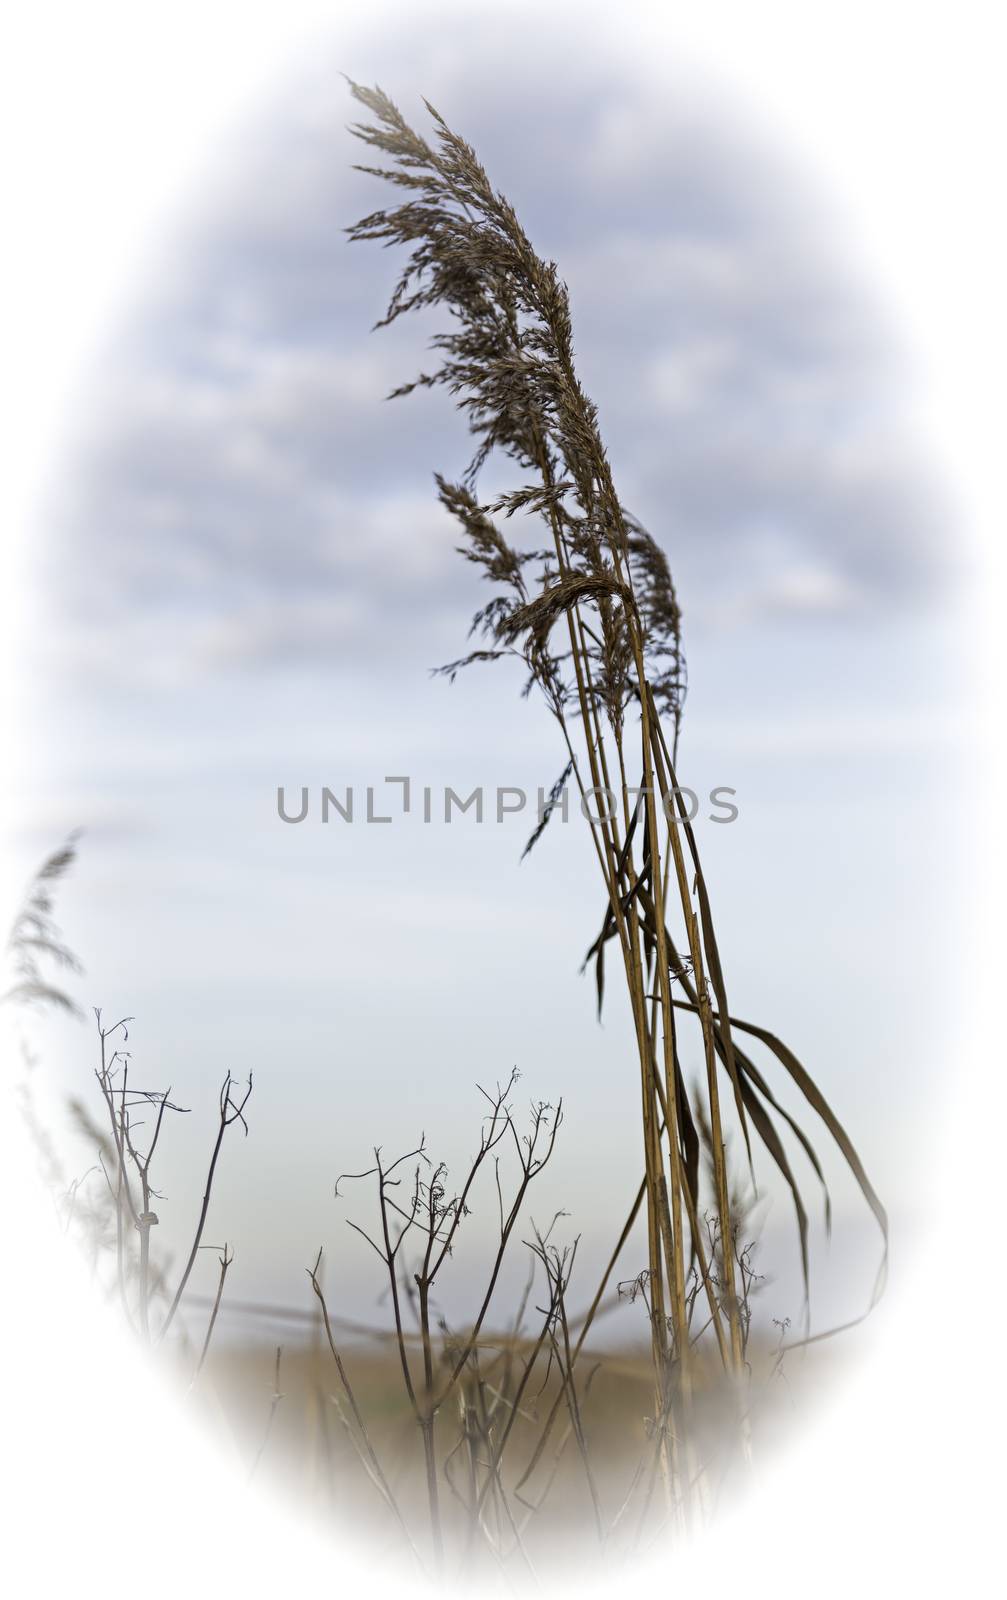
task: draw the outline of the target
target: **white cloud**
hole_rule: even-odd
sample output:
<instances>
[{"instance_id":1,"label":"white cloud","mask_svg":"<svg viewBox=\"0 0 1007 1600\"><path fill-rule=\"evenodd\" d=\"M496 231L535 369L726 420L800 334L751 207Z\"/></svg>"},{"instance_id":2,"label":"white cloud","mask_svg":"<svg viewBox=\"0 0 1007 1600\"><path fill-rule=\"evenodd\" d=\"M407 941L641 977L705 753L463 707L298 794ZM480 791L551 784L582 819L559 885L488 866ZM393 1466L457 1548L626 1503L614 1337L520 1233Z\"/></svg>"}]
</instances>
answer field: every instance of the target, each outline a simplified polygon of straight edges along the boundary
<instances>
[{"instance_id":1,"label":"white cloud","mask_svg":"<svg viewBox=\"0 0 1007 1600\"><path fill-rule=\"evenodd\" d=\"M156 676L158 651L172 661L283 664L356 647L364 617L383 632L386 653L410 638L418 613L446 606L462 620L482 598L453 552L454 533L433 497L432 470L459 471L471 445L448 397L426 393L385 407L382 397L431 361L424 342L433 325L405 321L372 336L397 264L380 250L346 245L345 223L383 198L375 183L349 171L346 108L319 74L249 131L231 183L220 173L172 253L165 283L109 352L76 456L51 513L53 555L44 572L59 603L64 654L105 649L92 635L142 622L147 670ZM762 605L767 617L911 604L945 566L942 512L906 439L890 352L871 312L797 216L785 181L694 93L661 105L617 81L552 84L535 121L514 117L509 92L473 94L462 55L431 62L429 92L470 135L546 250L555 248L571 288L579 359L601 415L623 496L668 545L687 617L723 624Z\"/></svg>"}]
</instances>

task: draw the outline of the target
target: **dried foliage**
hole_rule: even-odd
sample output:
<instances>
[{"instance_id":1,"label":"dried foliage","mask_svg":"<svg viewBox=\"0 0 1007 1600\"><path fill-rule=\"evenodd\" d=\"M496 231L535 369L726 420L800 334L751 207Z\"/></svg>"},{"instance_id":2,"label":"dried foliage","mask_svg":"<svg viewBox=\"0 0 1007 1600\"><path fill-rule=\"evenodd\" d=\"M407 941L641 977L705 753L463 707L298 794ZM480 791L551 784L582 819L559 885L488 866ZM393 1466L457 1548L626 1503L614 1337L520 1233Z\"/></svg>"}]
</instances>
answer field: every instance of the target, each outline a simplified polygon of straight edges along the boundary
<instances>
[{"instance_id":1,"label":"dried foliage","mask_svg":"<svg viewBox=\"0 0 1007 1600\"><path fill-rule=\"evenodd\" d=\"M411 252L378 327L386 327L406 312L439 305L452 315L452 330L432 338L441 364L392 392L398 398L420 387L445 387L465 413L477 447L460 484L436 476L440 499L463 527L462 552L498 590L472 623L503 655L518 650L556 715L588 706L618 729L637 690L632 673L635 640L648 663L653 689L678 726L685 689L679 610L667 563L655 542L616 500L594 407L581 388L574 369L569 300L554 263L539 259L506 199L496 194L471 148L430 108L436 132L433 146L414 132L383 93L353 85L354 95L377 117L376 125L355 125L357 136L394 159L393 169L364 168L409 191L410 198L395 210L372 213L349 230L352 239L408 246ZM537 479L483 507L474 497L480 468L495 448ZM526 552L512 546L493 517L518 513L546 518L553 536L550 550ZM554 652L552 629L566 618L577 635L580 655L591 671L581 687L562 674L581 665L573 652ZM478 652L447 668L450 673L488 653ZM583 610L590 602L595 627L586 630ZM631 577L642 580L635 596Z\"/></svg>"},{"instance_id":2,"label":"dried foliage","mask_svg":"<svg viewBox=\"0 0 1007 1600\"><path fill-rule=\"evenodd\" d=\"M162 1341L175 1319L200 1249L202 1245L217 1164L227 1129L238 1122L248 1132L244 1113L252 1090L251 1075L241 1091L228 1071L219 1094L217 1131L190 1250L173 1292L169 1282L169 1263L152 1258L151 1237L160 1220L153 1203L163 1198L154 1183L153 1166L167 1112L185 1113L167 1091L137 1085L127 1044L132 1017L124 1017L108 1027L95 1007L99 1052L95 1075L105 1125L96 1121L88 1105L76 1094L67 1099L70 1122L94 1153L94 1165L68 1182L51 1134L36 1113L28 1075L19 1086L22 1110L65 1232L75 1231L90 1257L96 1282L119 1299L127 1323L146 1341ZM63 943L53 917L55 888L76 860L77 832L38 869L14 921L8 940L8 955L17 979L1 998L16 1014L54 1010L79 1019L84 1015L74 999L46 976L44 962L55 963L63 973L80 974L83 969L73 952ZM204 1362L218 1314L226 1275L234 1256L224 1244L217 1292L193 1382ZM26 1036L21 1039L21 1054L29 1074L37 1059ZM164 1308L159 1328L151 1327L152 1308L160 1301ZM104 1271L110 1259L114 1266L110 1276Z\"/></svg>"},{"instance_id":3,"label":"dried foliage","mask_svg":"<svg viewBox=\"0 0 1007 1600\"><path fill-rule=\"evenodd\" d=\"M701 1285L724 1366L740 1384L745 1368L749 1267L740 1257L725 1147L725 1089L751 1162L754 1138L777 1168L792 1195L805 1280L808 1272L808 1215L780 1126L794 1137L824 1189L823 1169L808 1136L776 1097L760 1067L736 1042L740 1033L763 1043L831 1134L878 1222L887 1251L887 1216L844 1129L796 1056L769 1031L731 1017L707 888L674 765L686 682L679 606L664 550L623 505L616 492L596 410L576 374L569 295L555 264L537 255L508 200L494 190L474 151L426 101L434 129L430 141L415 132L384 92L351 83L352 93L373 119L353 125L355 135L390 164L361 169L406 192L401 204L373 212L347 230L351 238L408 251L385 314L375 326L385 328L407 312L432 308L444 312L446 326L431 341L438 365L393 391L394 398L432 386L447 389L466 418L476 448L459 484L437 477L439 499L462 527L461 553L495 589L472 623L486 645L445 669L451 677L468 663L518 655L560 726L570 766L582 796L608 791L621 797L621 814L598 818L591 834L608 895L600 934L589 951L603 1002L605 945L617 940L632 1006L641 1088L645 1176L637 1204L646 1206L649 1261L643 1276L652 1331L660 1469L678 1502L689 1500L689 1420L692 1394L691 1311ZM521 485L482 505L476 495L480 470L493 451L510 460L521 474ZM691 1097L683 1075L680 1023L697 1018L706 1079ZM547 549L528 552L513 547L500 527L518 513L532 517L547 534ZM707 1148L713 1222L705 1221L698 1125ZM639 731L630 727L630 707L639 710ZM676 901L681 932L672 930Z\"/></svg>"},{"instance_id":4,"label":"dried foliage","mask_svg":"<svg viewBox=\"0 0 1007 1600\"><path fill-rule=\"evenodd\" d=\"M458 1187L421 1141L413 1150L337 1181L373 1184L377 1224L353 1227L379 1258L394 1322L389 1339L422 1468L428 1539L414 1534L409 1481L362 1398L322 1284L322 1251L307 1272L318 1313L319 1350L334 1364L339 1393L318 1393L321 1427L332 1404L368 1491L419 1569L443 1575L455 1531L460 1573L536 1574L530 1539L565 1459L573 1465L601 1557L636 1552L664 1528L690 1528L719 1490L724 1432L712 1454L703 1418L711 1396L726 1397L730 1450L747 1457L751 1417L752 1300L759 1287L751 1240L757 1150L769 1157L792 1196L806 1285L809 1217L787 1145L793 1140L823 1189L826 1224L832 1219L824 1170L812 1142L739 1039L757 1041L831 1136L887 1239L887 1217L848 1135L797 1056L771 1031L731 1016L706 882L675 767L686 684L679 603L664 549L618 499L595 408L576 377L569 296L554 264L540 258L470 148L431 107L433 142L420 138L382 91L350 86L373 119L352 131L392 165L362 168L404 191L403 204L373 213L348 230L351 238L408 250L380 328L421 307L442 310L448 327L432 339L438 365L392 393L443 386L465 415L476 448L459 482L435 475L438 497L460 530L459 552L492 587L471 625L479 646L440 670L450 678L470 663L516 658L559 726L566 760L524 853L538 842L572 775L583 799L608 791L619 803L590 827L606 894L600 930L588 951L601 1012L607 948L615 941L630 998L641 1109L644 1176L588 1307L574 1316L567 1303L579 1243L559 1244L523 1216L529 1190L552 1157L563 1108L533 1101L523 1134L510 1106L517 1073L489 1094L476 1150ZM66 1228L82 1223L99 1274L142 1340L159 1345L175 1325L200 1249L218 1251L218 1281L190 1387L203 1375L233 1253L203 1242L219 1156L229 1128L243 1126L251 1088L225 1074L203 1196L181 1272L153 1258L154 1160L168 1113L182 1113L168 1090L139 1087L127 1048L129 1017L106 1028L98 1011L100 1125L79 1099L70 1113L96 1153L96 1165L61 1195ZM593 1412L604 1364L584 1359L594 1320L621 1297L642 1308L650 1344L652 1403L633 1470L613 1501L610 1474L600 1472ZM4 1000L80 1013L45 969L81 970L54 926L52 890L75 858L73 837L36 875L7 943L15 979ZM500 1224L465 1324L452 1327L436 1297L477 1190L492 1175ZM527 1228L531 1272L508 1330L491 1332L490 1317L505 1258ZM486 505L476 495L481 469L493 451L510 460L523 481ZM278 1425L282 1347L275 1347L269 1407L247 1475L254 1476ZM615 1271L641 1214L646 1218L647 1262L628 1283L614 1285ZM544 547L518 548L502 530L530 517ZM728 1156L729 1123L746 1153L751 1181L741 1182ZM702 1057L703 1077L686 1083L688 1050ZM84 1181L100 1174L105 1184L96 1202Z\"/></svg>"},{"instance_id":5,"label":"dried foliage","mask_svg":"<svg viewBox=\"0 0 1007 1600\"><path fill-rule=\"evenodd\" d=\"M6 954L15 980L0 998L2 1002L61 1010L71 1015L82 1016L81 1010L67 992L45 975L45 964L49 963L64 974L77 975L83 971L74 953L65 945L53 917L53 889L65 876L75 860L79 833L73 833L62 846L46 859L34 877L9 932Z\"/></svg>"},{"instance_id":6,"label":"dried foliage","mask_svg":"<svg viewBox=\"0 0 1007 1600\"><path fill-rule=\"evenodd\" d=\"M447 1165L432 1161L424 1143L389 1162L376 1147L373 1168L340 1176L334 1189L338 1197L342 1184L375 1178L379 1227L376 1238L352 1221L348 1225L365 1239L385 1265L403 1386L422 1439L434 1565L443 1569L444 1551L437 1428L455 1392L479 1382L484 1329L508 1248L517 1228L530 1187L549 1163L563 1117L561 1103L531 1102L528 1131L519 1133L509 1098L520 1075L515 1068L507 1082L492 1093L479 1088L490 1109L483 1119L478 1148L459 1187L449 1188ZM436 1282L455 1248L477 1184L488 1163L493 1165L500 1226L472 1321L465 1331L454 1330L433 1311ZM327 1336L353 1416L352 1435L383 1499L405 1531L405 1524L373 1449L332 1334L325 1299L317 1278L322 1252L308 1273L325 1317ZM492 1493L516 1534L512 1511L498 1472L507 1432L497 1450L491 1422L485 1421L483 1442L492 1453L488 1478L482 1479L482 1460L470 1460L470 1496L466 1503L448 1472L447 1481L452 1493L466 1504L473 1528L478 1527L486 1495ZM518 1177L509 1201L504 1198L500 1156L505 1149L514 1152ZM406 1324L407 1313L415 1318L419 1361L412 1358ZM541 1338L526 1369L521 1393L543 1345ZM412 1272L404 1263L409 1247L416 1258Z\"/></svg>"},{"instance_id":7,"label":"dried foliage","mask_svg":"<svg viewBox=\"0 0 1007 1600\"><path fill-rule=\"evenodd\" d=\"M106 1182L115 1222L115 1281L125 1318L145 1341L162 1341L174 1322L202 1244L218 1160L227 1130L238 1122L248 1132L244 1113L253 1089L251 1074L242 1090L227 1071L218 1096L218 1124L191 1246L173 1293L169 1287L167 1266L156 1266L151 1260L151 1231L161 1221L152 1203L163 1198L153 1180L152 1165L167 1112L186 1115L188 1110L171 1101L171 1090L139 1088L131 1074L131 1054L127 1049L129 1016L106 1028L100 1008L95 1008L100 1057L95 1074L108 1125L99 1143L98 1160ZM202 1364L216 1318L225 1277L232 1258L225 1243L221 1260L220 1287L197 1370ZM151 1325L151 1308L155 1297L162 1299L167 1306L156 1332ZM151 1127L146 1143L141 1142L140 1129Z\"/></svg>"}]
</instances>

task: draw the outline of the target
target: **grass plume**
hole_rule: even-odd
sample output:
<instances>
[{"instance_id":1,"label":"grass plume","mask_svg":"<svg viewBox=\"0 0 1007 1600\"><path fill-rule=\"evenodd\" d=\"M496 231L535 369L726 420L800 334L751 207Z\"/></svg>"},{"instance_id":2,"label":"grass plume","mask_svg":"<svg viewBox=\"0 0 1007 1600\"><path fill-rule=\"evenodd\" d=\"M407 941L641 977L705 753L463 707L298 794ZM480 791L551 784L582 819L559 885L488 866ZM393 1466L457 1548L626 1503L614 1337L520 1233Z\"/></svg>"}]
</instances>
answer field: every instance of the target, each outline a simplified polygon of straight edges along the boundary
<instances>
[{"instance_id":1,"label":"grass plume","mask_svg":"<svg viewBox=\"0 0 1007 1600\"><path fill-rule=\"evenodd\" d=\"M379 329L420 308L440 310L446 321L430 342L438 364L395 389L392 398L439 386L452 395L475 443L460 482L435 477L439 499L461 528L460 552L495 590L472 621L485 646L447 668L451 676L472 662L518 656L557 724L581 796L605 793L615 802L592 828L593 847L607 894L601 932L591 948L602 1003L605 946L617 942L632 1010L639 1077L648 1255L647 1280L658 1416L668 1420L668 1437L687 1434L692 1365L687 1282L699 1270L724 1363L740 1381L747 1336L744 1271L732 1244L737 1236L726 1158L726 1104L731 1106L751 1162L758 1145L781 1174L792 1195L806 1286L808 1212L779 1130L780 1121L794 1134L824 1187L822 1167L807 1134L779 1104L763 1072L737 1041L738 1034L761 1041L832 1135L878 1222L887 1252L887 1217L847 1134L799 1059L771 1031L732 1018L706 883L675 768L686 681L679 604L666 554L618 497L596 407L577 375L569 294L555 264L536 253L509 201L494 189L474 150L427 101L432 136L423 138L381 90L352 83L352 95L371 117L351 130L385 165L360 168L403 192L401 203L372 212L347 230L351 239L407 251ZM477 497L480 470L494 451L509 460L521 478L517 486L485 505ZM683 1075L679 1029L697 1023L706 1073L692 1096ZM518 514L536 519L545 547L529 553L512 545L502 526ZM699 1125L707 1150L716 1218L703 1248ZM680 1482L686 1467L663 1451L662 1472Z\"/></svg>"}]
</instances>

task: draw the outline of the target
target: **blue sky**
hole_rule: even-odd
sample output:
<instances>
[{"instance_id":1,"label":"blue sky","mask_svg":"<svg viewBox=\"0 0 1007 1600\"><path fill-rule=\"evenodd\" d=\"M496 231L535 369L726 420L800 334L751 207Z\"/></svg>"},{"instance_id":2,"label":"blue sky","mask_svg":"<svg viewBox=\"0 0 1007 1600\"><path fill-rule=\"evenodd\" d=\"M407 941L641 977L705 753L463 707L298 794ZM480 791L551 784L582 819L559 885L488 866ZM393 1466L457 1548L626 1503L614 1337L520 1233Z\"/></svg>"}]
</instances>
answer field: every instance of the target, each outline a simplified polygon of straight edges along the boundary
<instances>
[{"instance_id":1,"label":"blue sky","mask_svg":"<svg viewBox=\"0 0 1007 1600\"><path fill-rule=\"evenodd\" d=\"M317 58L209 159L205 190L163 233L163 252L82 388L75 441L49 493L34 571L47 626L31 659L39 736L23 786L19 848L26 865L73 825L87 830L61 920L89 970L81 998L137 1015L133 1044L152 1083L169 1082L196 1113L179 1128L166 1184L184 1218L222 1071L256 1071L251 1140L228 1154L216 1228L236 1244L235 1293L297 1299L304 1265L323 1239L348 1262L347 1295L362 1304L366 1273L331 1198L336 1172L363 1164L373 1142L407 1149L420 1129L459 1161L471 1143L477 1082L491 1082L519 1064L527 1093L565 1100L568 1121L537 1215L562 1204L601 1256L638 1178L636 1106L625 1018L614 996L601 1029L579 963L601 917L601 888L584 833L557 826L519 867L527 823L284 828L275 815L276 784L363 788L393 771L436 785L550 784L563 763L550 721L505 667L474 671L450 688L428 669L459 654L479 593L433 494L432 470L456 474L470 455L463 424L440 395L383 404L382 395L422 366L430 324L370 334L396 274L393 259L345 242L343 227L385 200L377 183L352 172L351 103L337 67L383 85L417 119L424 93L472 143L570 289L581 377L599 408L620 494L668 549L684 613L690 680L680 766L685 783L738 789L738 823L700 829L733 1006L792 1042L848 1124L893 1211L911 1216L924 1201L919 1145L945 1044L920 992L952 925L944 854L922 872L952 801L959 712L954 598L963 573L952 514L913 427L913 366L847 262L842 229L762 129L743 126L706 88L678 81L657 95L589 54L529 64L479 19L480 56L462 27L448 47L404 28L351 63ZM837 1182L842 1291L818 1304L856 1310L873 1273L854 1195ZM781 1314L793 1314L796 1288L781 1202L766 1225ZM62 1030L63 1077L85 1081L89 1043Z\"/></svg>"}]
</instances>

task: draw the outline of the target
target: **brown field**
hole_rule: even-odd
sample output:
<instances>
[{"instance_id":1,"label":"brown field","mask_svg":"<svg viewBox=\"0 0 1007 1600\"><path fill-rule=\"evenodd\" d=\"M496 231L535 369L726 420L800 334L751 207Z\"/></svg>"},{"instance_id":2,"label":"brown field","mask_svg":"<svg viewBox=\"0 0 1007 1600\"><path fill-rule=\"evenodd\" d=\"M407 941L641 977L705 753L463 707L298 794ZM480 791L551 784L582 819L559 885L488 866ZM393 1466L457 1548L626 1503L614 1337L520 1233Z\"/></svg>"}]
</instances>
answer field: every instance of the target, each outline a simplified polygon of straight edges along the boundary
<instances>
[{"instance_id":1,"label":"brown field","mask_svg":"<svg viewBox=\"0 0 1007 1600\"><path fill-rule=\"evenodd\" d=\"M530 1577L581 1562L619 1570L672 1529L674 1518L659 1474L652 1429L653 1373L649 1350L597 1351L585 1347L576 1368L587 1459L582 1459L564 1408L533 1471L520 1483L540 1444L543 1426L562 1391L555 1372L529 1386L502 1462L501 1481L476 1519L472 1513L472 1484L486 1482L487 1440L497 1439L509 1409L500 1396L513 1391L514 1370L528 1350L504 1336L498 1345L488 1338L480 1351L481 1384L453 1400L441 1421L437 1464L445 1491L441 1504L447 1573ZM325 1531L366 1542L369 1559L413 1561L407 1541L364 1468L349 1432L338 1377L320 1326L314 1338L283 1343L276 1391L276 1347L263 1342L220 1346L210 1353L192 1397L198 1417L233 1461L235 1471L268 1485L301 1514ZM793 1354L778 1365L775 1347L755 1341L748 1391L750 1460L738 1450L735 1410L713 1363L707 1363L697 1390L694 1442L697 1518L703 1521L743 1490L750 1473L766 1465L799 1418L814 1410L815 1395L834 1381L841 1358L826 1346ZM423 1566L431 1561L422 1440L403 1389L396 1350L388 1345L348 1345L342 1355L370 1437ZM483 1427L472 1449L466 1439L465 1406L476 1407ZM589 1470L600 1502L601 1528L594 1521Z\"/></svg>"}]
</instances>

